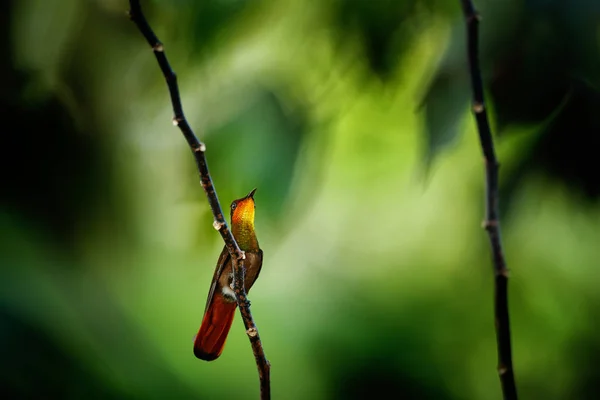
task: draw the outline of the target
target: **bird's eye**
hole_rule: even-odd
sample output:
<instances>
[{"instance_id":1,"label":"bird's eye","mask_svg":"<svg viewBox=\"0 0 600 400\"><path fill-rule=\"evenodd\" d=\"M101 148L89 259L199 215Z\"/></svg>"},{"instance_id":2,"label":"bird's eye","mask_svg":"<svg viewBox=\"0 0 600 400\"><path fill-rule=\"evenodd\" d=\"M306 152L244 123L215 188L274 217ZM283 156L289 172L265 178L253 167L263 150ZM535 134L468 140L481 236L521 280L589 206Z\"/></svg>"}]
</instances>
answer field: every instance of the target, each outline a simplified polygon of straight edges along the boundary
<instances>
[{"instance_id":1,"label":"bird's eye","mask_svg":"<svg viewBox=\"0 0 600 400\"><path fill-rule=\"evenodd\" d=\"M231 208L232 211L235 210L236 206L237 208L237 203L233 202L235 203L232 203Z\"/></svg>"}]
</instances>

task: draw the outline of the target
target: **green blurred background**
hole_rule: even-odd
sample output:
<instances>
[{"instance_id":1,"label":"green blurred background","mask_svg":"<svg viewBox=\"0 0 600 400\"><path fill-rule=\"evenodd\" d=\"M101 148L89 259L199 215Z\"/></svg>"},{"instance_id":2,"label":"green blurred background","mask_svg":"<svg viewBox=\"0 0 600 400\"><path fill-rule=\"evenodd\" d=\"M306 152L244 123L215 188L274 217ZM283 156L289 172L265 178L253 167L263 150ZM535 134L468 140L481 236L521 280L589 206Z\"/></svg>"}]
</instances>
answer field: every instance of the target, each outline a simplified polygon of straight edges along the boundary
<instances>
[{"instance_id":1,"label":"green blurred background","mask_svg":"<svg viewBox=\"0 0 600 400\"><path fill-rule=\"evenodd\" d=\"M178 75L186 114L197 135L206 142L208 163L223 206L257 186L257 233L265 255L263 271L249 296L272 369L272 390L274 399L367 399L393 393L393 399L500 399L493 319L493 279L487 238L480 225L484 211L483 163L469 104L464 28L458 0L326 0L311 2L304 0L158 0L141 2ZM191 350L222 241L212 227L212 218L190 153L180 132L172 126L168 92L152 53L128 17L126 0L11 0L0 4L1 201L0 206L0 390L11 398L207 399L258 398L257 372L241 319L237 315L223 355L212 364L195 359ZM517 384L523 399L594 399L600 397L600 307L600 177L597 166L600 126L600 3L590 0L475 1L482 14L481 37L482 67L501 164L503 237L510 274L510 305Z\"/></svg>"}]
</instances>

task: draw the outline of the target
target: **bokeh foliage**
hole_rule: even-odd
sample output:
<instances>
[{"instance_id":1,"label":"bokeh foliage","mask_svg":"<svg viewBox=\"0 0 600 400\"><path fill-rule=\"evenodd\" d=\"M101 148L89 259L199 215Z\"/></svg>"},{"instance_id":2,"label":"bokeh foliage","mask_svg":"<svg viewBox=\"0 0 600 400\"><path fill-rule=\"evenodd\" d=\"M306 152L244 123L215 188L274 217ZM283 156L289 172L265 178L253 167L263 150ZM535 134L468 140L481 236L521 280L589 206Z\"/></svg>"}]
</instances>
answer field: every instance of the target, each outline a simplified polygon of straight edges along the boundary
<instances>
[{"instance_id":1,"label":"bokeh foliage","mask_svg":"<svg viewBox=\"0 0 600 400\"><path fill-rule=\"evenodd\" d=\"M263 272L249 296L271 367L274 399L332 399L369 398L391 392L405 399L500 399L492 311L492 272L487 239L480 226L483 210L483 167L475 127L469 112L463 26L458 1L327 1L159 0L142 2L178 76L187 118L208 147L207 158L223 205L257 187L257 233L266 258ZM1 388L13 398L257 398L258 384L253 358L239 318L235 321L223 356L211 364L194 359L191 342L200 322L210 279L221 246L189 150L173 125L167 90L151 52L126 15L126 0L20 0L1 3L1 116L4 128L1 150L2 193L0 207L0 337L2 341ZM598 99L600 44L597 2L591 1L481 1L482 59L501 167L504 240L511 274L510 293L516 379L523 398L597 399L600 344L597 336L600 241L599 175L594 165L599 145Z\"/></svg>"}]
</instances>

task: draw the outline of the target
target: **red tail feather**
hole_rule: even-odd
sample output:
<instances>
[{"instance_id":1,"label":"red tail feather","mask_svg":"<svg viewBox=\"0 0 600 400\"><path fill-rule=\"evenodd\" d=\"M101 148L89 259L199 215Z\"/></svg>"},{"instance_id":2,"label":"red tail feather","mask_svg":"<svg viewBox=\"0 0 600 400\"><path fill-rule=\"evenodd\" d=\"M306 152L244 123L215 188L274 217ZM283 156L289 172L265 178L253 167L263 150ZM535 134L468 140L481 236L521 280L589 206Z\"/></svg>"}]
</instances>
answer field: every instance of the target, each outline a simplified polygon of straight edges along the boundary
<instances>
[{"instance_id":1,"label":"red tail feather","mask_svg":"<svg viewBox=\"0 0 600 400\"><path fill-rule=\"evenodd\" d=\"M221 295L216 294L205 314L200 328L194 343L194 353L197 358L208 361L214 360L220 356L223 350L231 325L233 321L237 304L236 302L226 302Z\"/></svg>"}]
</instances>

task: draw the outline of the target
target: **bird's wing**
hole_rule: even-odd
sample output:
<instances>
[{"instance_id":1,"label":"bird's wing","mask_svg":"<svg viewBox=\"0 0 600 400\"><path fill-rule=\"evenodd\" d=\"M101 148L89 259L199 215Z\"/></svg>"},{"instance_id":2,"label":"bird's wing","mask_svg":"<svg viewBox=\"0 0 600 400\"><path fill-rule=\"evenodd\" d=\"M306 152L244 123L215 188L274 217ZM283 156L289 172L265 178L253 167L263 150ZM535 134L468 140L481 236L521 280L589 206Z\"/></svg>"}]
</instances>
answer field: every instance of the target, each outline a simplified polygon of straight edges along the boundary
<instances>
[{"instance_id":1,"label":"bird's wing","mask_svg":"<svg viewBox=\"0 0 600 400\"><path fill-rule=\"evenodd\" d=\"M263 251L260 249L259 249L257 254L260 260L258 270L255 277L253 281L249 286L251 287L256 281L257 280L259 275L262 268L263 258Z\"/></svg>"},{"instance_id":2,"label":"bird's wing","mask_svg":"<svg viewBox=\"0 0 600 400\"><path fill-rule=\"evenodd\" d=\"M230 262L230 255L226 246L225 245L220 255L216 265L215 270L209 292L205 308L205 314L211 302L213 296L215 292L219 279L228 262Z\"/></svg>"}]
</instances>

